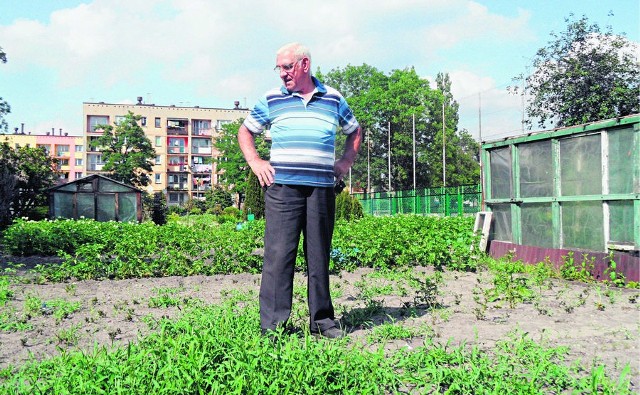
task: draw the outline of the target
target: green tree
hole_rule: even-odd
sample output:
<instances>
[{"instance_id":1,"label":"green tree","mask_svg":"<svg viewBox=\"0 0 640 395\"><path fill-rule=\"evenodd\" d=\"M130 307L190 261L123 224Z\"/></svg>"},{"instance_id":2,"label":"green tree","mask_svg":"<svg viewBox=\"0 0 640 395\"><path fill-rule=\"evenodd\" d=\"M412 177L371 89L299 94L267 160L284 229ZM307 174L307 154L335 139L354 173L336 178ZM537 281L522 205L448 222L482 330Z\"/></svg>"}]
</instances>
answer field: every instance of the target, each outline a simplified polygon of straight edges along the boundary
<instances>
[{"instance_id":1,"label":"green tree","mask_svg":"<svg viewBox=\"0 0 640 395\"><path fill-rule=\"evenodd\" d=\"M336 196L336 219L353 220L362 218L364 216L363 212L363 208L361 203L359 199L350 195L348 191L344 190Z\"/></svg>"},{"instance_id":2,"label":"green tree","mask_svg":"<svg viewBox=\"0 0 640 395\"><path fill-rule=\"evenodd\" d=\"M167 220L168 211L168 207L165 194L161 192L155 192L152 194L144 192L142 195L145 219L149 219L157 225L162 225L166 224Z\"/></svg>"},{"instance_id":3,"label":"green tree","mask_svg":"<svg viewBox=\"0 0 640 395\"><path fill-rule=\"evenodd\" d=\"M16 149L12 148L6 141L0 144L0 228L9 225L14 218L29 216L36 207L46 205L47 199L45 189L54 186L58 176L56 161L52 158L41 148L23 147Z\"/></svg>"},{"instance_id":4,"label":"green tree","mask_svg":"<svg viewBox=\"0 0 640 395\"><path fill-rule=\"evenodd\" d=\"M238 202L243 201L243 196L247 188L248 175L251 171L239 147L237 136L238 130L244 119L239 120L228 124L223 125L221 130L214 139L214 146L219 153L217 160L217 166L219 183L226 186L228 190L239 195ZM268 159L269 155L269 146L263 134L256 137L256 148L261 158Z\"/></svg>"},{"instance_id":5,"label":"green tree","mask_svg":"<svg viewBox=\"0 0 640 395\"><path fill-rule=\"evenodd\" d=\"M142 117L129 111L120 122L114 125L97 125L96 129L102 129L103 135L91 142L91 146L100 150L105 164L103 170L109 173L109 178L140 188L148 185L150 181L149 175L152 171L153 161L156 155L151 142L145 135L138 122Z\"/></svg>"},{"instance_id":6,"label":"green tree","mask_svg":"<svg viewBox=\"0 0 640 395\"><path fill-rule=\"evenodd\" d=\"M567 24L566 31L559 33L551 32L551 39L546 46L537 50L532 63L534 69L533 73L525 78L524 91L516 86L510 87L510 92L524 94L530 98L525 111L529 118L525 122L530 130L535 119L540 127L546 127L549 121L556 127L563 127L632 114L640 112L640 63L637 59L638 45L626 39L625 34L614 34L610 25L603 33L597 23L590 23L586 16L576 20L571 13L569 17L564 19ZM522 81L523 76L518 76L513 81Z\"/></svg>"},{"instance_id":7,"label":"green tree","mask_svg":"<svg viewBox=\"0 0 640 395\"><path fill-rule=\"evenodd\" d=\"M247 216L250 210L256 219L263 218L265 213L264 192L258 179L253 172L249 171L248 174L247 187L245 196L243 212L245 217Z\"/></svg>"},{"instance_id":8,"label":"green tree","mask_svg":"<svg viewBox=\"0 0 640 395\"><path fill-rule=\"evenodd\" d=\"M233 199L231 193L227 190L225 186L219 185L213 185L212 188L206 191L205 194L206 209L216 214L221 214L224 209L228 207L233 206Z\"/></svg>"},{"instance_id":9,"label":"green tree","mask_svg":"<svg viewBox=\"0 0 640 395\"><path fill-rule=\"evenodd\" d=\"M414 118L415 122L415 169L416 187L421 188L442 185L442 104L445 103L445 144L447 160L447 186L468 183L469 177L459 177L455 167L464 163L472 172L479 172L479 165L470 151L459 146L460 140L469 143L466 131L458 131L458 105L451 94L449 77L445 74L439 74L437 80L438 89L431 88L429 81L420 77L413 68L393 70L388 76L371 66L365 64L361 66L348 66L343 69L334 69L324 75L319 71L315 74L329 85L339 90L345 97L364 130L364 137L360 155L352 170L352 186L366 190L368 182L368 163L372 190L389 190L389 150L391 154L391 190L413 189L413 166ZM341 150L341 143L344 139L340 138L337 150Z\"/></svg>"},{"instance_id":10,"label":"green tree","mask_svg":"<svg viewBox=\"0 0 640 395\"><path fill-rule=\"evenodd\" d=\"M0 96L0 131L7 131L8 127L7 123L4 117L11 112L10 105ZM3 64L7 62L6 54L0 46L0 60Z\"/></svg>"}]
</instances>

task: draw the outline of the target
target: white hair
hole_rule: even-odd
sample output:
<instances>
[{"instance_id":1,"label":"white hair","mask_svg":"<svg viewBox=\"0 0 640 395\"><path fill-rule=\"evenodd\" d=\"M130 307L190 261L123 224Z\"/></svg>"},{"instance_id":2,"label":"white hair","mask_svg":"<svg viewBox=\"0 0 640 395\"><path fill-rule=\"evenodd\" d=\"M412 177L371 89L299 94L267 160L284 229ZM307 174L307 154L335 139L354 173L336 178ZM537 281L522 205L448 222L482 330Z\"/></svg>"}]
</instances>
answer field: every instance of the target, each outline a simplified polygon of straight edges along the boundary
<instances>
[{"instance_id":1,"label":"white hair","mask_svg":"<svg viewBox=\"0 0 640 395\"><path fill-rule=\"evenodd\" d=\"M305 46L297 42L293 42L283 45L276 53L276 55L280 55L284 53L291 52L294 56L297 61L305 57L311 61L311 57L309 49Z\"/></svg>"}]
</instances>

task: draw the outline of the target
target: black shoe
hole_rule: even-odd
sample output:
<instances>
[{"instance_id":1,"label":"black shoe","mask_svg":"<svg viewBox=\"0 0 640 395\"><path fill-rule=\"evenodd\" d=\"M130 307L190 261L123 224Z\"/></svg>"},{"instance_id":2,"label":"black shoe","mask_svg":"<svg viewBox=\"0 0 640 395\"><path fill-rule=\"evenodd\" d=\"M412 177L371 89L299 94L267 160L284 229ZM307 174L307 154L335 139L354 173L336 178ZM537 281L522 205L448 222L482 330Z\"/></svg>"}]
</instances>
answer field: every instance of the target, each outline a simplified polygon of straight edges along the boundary
<instances>
[{"instance_id":1,"label":"black shoe","mask_svg":"<svg viewBox=\"0 0 640 395\"><path fill-rule=\"evenodd\" d=\"M343 331L336 327L332 327L325 330L321 330L317 332L311 332L314 336L319 337L321 337L331 339L337 339L342 338L346 335Z\"/></svg>"}]
</instances>

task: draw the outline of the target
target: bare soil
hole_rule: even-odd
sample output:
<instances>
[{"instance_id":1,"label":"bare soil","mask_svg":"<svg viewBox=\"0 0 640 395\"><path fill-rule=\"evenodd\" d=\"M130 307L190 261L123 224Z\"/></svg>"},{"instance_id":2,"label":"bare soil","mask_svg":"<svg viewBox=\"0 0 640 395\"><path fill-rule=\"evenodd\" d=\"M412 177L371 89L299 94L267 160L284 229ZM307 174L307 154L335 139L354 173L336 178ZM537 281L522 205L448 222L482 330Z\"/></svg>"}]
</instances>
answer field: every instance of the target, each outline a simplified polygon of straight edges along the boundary
<instances>
[{"instance_id":1,"label":"bare soil","mask_svg":"<svg viewBox=\"0 0 640 395\"><path fill-rule=\"evenodd\" d=\"M485 270L477 273L445 272L443 283L438 286L437 301L440 307L428 309L416 303L420 295L417 289L409 289L405 296L393 295L374 296L373 299L382 303L383 312L376 315L368 326L348 329L351 340L365 342L376 326L393 319L407 327L419 328L439 343L476 345L482 349L491 350L497 341L507 339L510 332L519 330L530 338L551 347L566 346L570 348L569 361L580 360L587 369L595 362L605 365L609 374L617 378L625 366L630 363L632 390L640 390L640 290L608 288L603 285L551 280L549 286L536 290L540 296L535 303L519 303L512 308L505 300L486 304L478 291L492 287L492 275ZM147 318L176 317L181 313L178 307L149 307L150 298L158 296L158 289L179 289L178 297L199 299L208 304L216 304L229 290L254 291L257 295L261 275L241 274L230 275L152 278L111 281L81 281L52 284L12 284L14 296L1 310L14 309L19 314L23 311L28 296L35 296L46 302L58 299L80 303L80 310L61 320L46 314L30 317L31 330L11 332L0 331L0 368L19 365L32 358L38 360L59 354L60 350L93 349L95 344L111 347L133 342L150 331ZM362 296L363 278L367 286L394 286L394 282L371 275L373 269L359 269L332 277L332 288L340 291L334 301L339 320L343 313L365 308L365 301ZM424 343L424 335L407 340L395 341L389 347L416 347ZM39 260L12 258L12 262L21 262L28 268ZM303 273L296 273L296 284L303 287L307 280ZM418 307L417 314L406 314L408 306ZM70 342L65 332L76 333L76 339ZM430 268L415 268L420 272L432 273ZM17 275L26 276L30 275L23 270Z\"/></svg>"}]
</instances>

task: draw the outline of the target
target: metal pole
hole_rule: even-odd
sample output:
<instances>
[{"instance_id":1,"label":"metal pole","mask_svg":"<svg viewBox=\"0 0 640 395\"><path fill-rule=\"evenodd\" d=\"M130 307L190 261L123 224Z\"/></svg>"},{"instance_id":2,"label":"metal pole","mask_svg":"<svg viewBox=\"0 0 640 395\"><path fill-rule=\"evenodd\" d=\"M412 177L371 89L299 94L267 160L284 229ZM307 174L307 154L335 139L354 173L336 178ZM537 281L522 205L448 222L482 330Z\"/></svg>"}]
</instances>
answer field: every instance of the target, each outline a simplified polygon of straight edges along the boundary
<instances>
[{"instance_id":1,"label":"metal pole","mask_svg":"<svg viewBox=\"0 0 640 395\"><path fill-rule=\"evenodd\" d=\"M371 194L370 175L370 132L368 129L366 133L367 147L367 193Z\"/></svg>"},{"instance_id":2,"label":"metal pole","mask_svg":"<svg viewBox=\"0 0 640 395\"><path fill-rule=\"evenodd\" d=\"M388 122L388 191L391 192L391 142L391 135L390 122Z\"/></svg>"},{"instance_id":3,"label":"metal pole","mask_svg":"<svg viewBox=\"0 0 640 395\"><path fill-rule=\"evenodd\" d=\"M415 126L415 114L416 113L412 114L413 137L413 189L415 192L416 188L416 147Z\"/></svg>"},{"instance_id":4,"label":"metal pole","mask_svg":"<svg viewBox=\"0 0 640 395\"><path fill-rule=\"evenodd\" d=\"M443 176L443 187L446 187L446 160L445 139L445 107L444 98L443 96L442 111L442 164L443 170L442 168Z\"/></svg>"}]
</instances>

